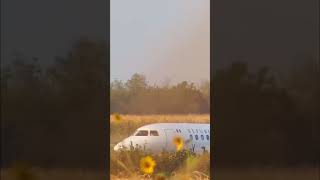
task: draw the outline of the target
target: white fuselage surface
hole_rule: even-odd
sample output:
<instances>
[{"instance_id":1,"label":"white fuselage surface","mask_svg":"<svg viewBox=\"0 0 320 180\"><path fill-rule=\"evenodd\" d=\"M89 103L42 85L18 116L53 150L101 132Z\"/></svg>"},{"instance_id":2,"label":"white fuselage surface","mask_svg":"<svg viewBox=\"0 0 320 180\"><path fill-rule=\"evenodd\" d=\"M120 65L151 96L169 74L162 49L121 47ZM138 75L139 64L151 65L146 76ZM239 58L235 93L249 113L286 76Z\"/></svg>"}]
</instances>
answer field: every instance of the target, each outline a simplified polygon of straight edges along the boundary
<instances>
[{"instance_id":1,"label":"white fuselage surface","mask_svg":"<svg viewBox=\"0 0 320 180\"><path fill-rule=\"evenodd\" d=\"M114 148L115 151L119 151L121 148L137 148L154 153L158 153L163 151L167 151L171 152L176 150L176 146L173 142L173 139L177 137L181 138L183 141L183 149L187 149L196 153L201 153L206 151L210 153L210 124L192 123L156 123L143 126L139 128L130 136L117 144Z\"/></svg>"}]
</instances>

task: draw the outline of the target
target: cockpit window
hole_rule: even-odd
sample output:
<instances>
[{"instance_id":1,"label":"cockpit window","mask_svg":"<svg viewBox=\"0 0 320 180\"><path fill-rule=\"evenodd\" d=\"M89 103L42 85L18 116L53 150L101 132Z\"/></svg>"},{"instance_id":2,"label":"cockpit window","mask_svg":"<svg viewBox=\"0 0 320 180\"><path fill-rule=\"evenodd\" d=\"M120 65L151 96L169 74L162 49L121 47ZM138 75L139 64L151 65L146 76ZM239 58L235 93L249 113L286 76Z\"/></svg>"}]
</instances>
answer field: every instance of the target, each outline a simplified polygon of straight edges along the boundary
<instances>
[{"instance_id":1,"label":"cockpit window","mask_svg":"<svg viewBox=\"0 0 320 180\"><path fill-rule=\"evenodd\" d=\"M146 130L140 130L134 135L137 136L148 136L148 131Z\"/></svg>"},{"instance_id":2,"label":"cockpit window","mask_svg":"<svg viewBox=\"0 0 320 180\"><path fill-rule=\"evenodd\" d=\"M158 131L154 130L151 130L150 132L150 136L159 136Z\"/></svg>"}]
</instances>

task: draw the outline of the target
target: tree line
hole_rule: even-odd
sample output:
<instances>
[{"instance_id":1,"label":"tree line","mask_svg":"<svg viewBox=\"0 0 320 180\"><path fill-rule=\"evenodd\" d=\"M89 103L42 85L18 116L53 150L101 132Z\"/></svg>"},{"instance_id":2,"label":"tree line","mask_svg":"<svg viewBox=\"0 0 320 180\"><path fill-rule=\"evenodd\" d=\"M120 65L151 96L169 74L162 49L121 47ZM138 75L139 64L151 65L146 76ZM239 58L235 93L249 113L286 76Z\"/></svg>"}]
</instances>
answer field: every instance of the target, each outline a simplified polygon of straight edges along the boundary
<instances>
[{"instance_id":1,"label":"tree line","mask_svg":"<svg viewBox=\"0 0 320 180\"><path fill-rule=\"evenodd\" d=\"M123 81L116 80L111 83L110 92L110 101L111 113L115 112L125 114L174 114L197 113L210 113L210 81L203 81L198 87L193 83L189 83L185 81L172 85L167 84L162 86L156 85L149 85L145 76L137 73L124 83Z\"/></svg>"},{"instance_id":2,"label":"tree line","mask_svg":"<svg viewBox=\"0 0 320 180\"><path fill-rule=\"evenodd\" d=\"M108 47L105 43L82 39L73 45L69 53L62 57L56 57L55 62L49 68L41 68L37 58L30 59L20 54L15 54L9 65L1 68L1 121L2 149L1 166L10 166L18 161L27 162L35 166L99 168L104 167L106 163L106 149L110 146L105 143L108 133L106 129L108 121L108 112L143 114L209 113L211 108L213 116L214 135L211 141L214 143L213 156L215 163L232 166L238 165L269 164L288 164L293 165L312 164L319 159L319 134L320 104L319 71L307 64L292 72L286 82L279 81L269 68L263 67L253 72L249 70L246 62L235 62L226 68L215 70L210 78L213 88L210 95L210 82L205 82L198 86L186 81L171 85L148 85L145 75L135 74L126 82L118 81L108 82L108 72L106 59Z\"/></svg>"},{"instance_id":3,"label":"tree line","mask_svg":"<svg viewBox=\"0 0 320 180\"><path fill-rule=\"evenodd\" d=\"M15 54L10 60L12 63L1 71L1 130L3 138L2 155L1 160L3 166L11 166L18 162L26 162L34 166L46 167L77 167L100 168L104 167L106 157L105 150L107 146L105 142L108 106L107 97L107 88L109 87L107 83L108 71L106 59L108 46L103 42L93 41L86 39L81 39L73 45L69 52L64 57L56 57L53 65L47 68L41 67L37 58L33 58L29 59L21 54Z\"/></svg>"},{"instance_id":4,"label":"tree line","mask_svg":"<svg viewBox=\"0 0 320 180\"><path fill-rule=\"evenodd\" d=\"M215 150L214 148L213 154L215 158L215 163L222 166L228 165L232 162L233 165L269 165L296 166L307 165L316 166L320 159L319 157L320 147L318 141L320 133L320 78L319 69L316 69L312 63L304 61L300 63L299 69L294 69L285 82L277 80L277 78L268 67L263 67L254 73L250 72L246 63L242 62L235 62L225 69L218 70L211 79L213 84L212 111L215 118L213 124L216 136L213 137Z\"/></svg>"}]
</instances>

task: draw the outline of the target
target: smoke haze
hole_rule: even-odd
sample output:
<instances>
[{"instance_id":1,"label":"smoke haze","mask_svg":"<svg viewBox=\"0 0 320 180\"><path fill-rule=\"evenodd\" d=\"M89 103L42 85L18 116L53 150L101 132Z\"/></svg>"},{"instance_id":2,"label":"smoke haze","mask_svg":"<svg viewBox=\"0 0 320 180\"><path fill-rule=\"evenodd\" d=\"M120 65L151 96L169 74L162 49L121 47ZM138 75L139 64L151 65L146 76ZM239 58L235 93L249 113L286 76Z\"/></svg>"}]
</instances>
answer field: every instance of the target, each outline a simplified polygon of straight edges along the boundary
<instances>
[{"instance_id":1,"label":"smoke haze","mask_svg":"<svg viewBox=\"0 0 320 180\"><path fill-rule=\"evenodd\" d=\"M123 3L128 1L126 0L120 1L112 1L111 6L111 80L116 79L127 80L133 73L140 73L146 75L147 79L150 83L161 83L166 80L174 83L186 80L194 82L199 82L205 79L209 79L209 60L210 15L209 0L193 1L195 0L182 0L172 1L166 0L159 2L153 2L142 0L130 4L130 8L123 7ZM146 8L141 9L142 6Z\"/></svg>"}]
</instances>

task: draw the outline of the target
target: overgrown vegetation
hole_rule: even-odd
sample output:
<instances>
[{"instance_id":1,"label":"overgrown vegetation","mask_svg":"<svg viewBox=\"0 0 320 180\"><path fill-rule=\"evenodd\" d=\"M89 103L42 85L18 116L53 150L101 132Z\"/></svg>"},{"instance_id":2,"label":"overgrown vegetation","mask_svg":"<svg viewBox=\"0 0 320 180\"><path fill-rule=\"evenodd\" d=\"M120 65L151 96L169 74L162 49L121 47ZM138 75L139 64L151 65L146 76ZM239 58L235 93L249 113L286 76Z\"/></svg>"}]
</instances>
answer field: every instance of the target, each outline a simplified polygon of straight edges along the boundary
<instances>
[{"instance_id":1,"label":"overgrown vegetation","mask_svg":"<svg viewBox=\"0 0 320 180\"><path fill-rule=\"evenodd\" d=\"M206 153L202 155L196 155L188 151L184 150L174 153L164 152L156 155L152 155L156 163L156 167L154 173L149 176L154 178L158 175L161 174L168 178L173 178L178 179L177 176L185 175L188 177L192 177L192 173L197 172L205 177L210 177L210 154ZM148 155L142 151L136 149L134 150L130 150L112 153L111 158L110 166L110 170L111 176L116 177L129 178L145 176L145 175L139 168L139 163L140 159Z\"/></svg>"},{"instance_id":2,"label":"overgrown vegetation","mask_svg":"<svg viewBox=\"0 0 320 180\"><path fill-rule=\"evenodd\" d=\"M192 114L186 115L128 115L114 114L109 118L111 119L110 124L111 129L110 138L111 142L110 155L111 155L110 162L110 171L112 179L121 178L139 179L146 176L142 173L139 167L139 162L141 158L149 155L153 157L157 165L156 164L155 172L149 178L155 178L159 175L163 175L166 179L170 178L175 179L180 179L184 176L189 178L192 177L198 177L205 178L210 175L210 154L204 154L200 156L187 151L176 152L174 153L165 152L155 155L151 155L141 150L133 148L120 152L113 151L112 147L117 143L133 133L138 128L146 124L161 122L179 122L202 123L210 123L210 118L209 114L197 115Z\"/></svg>"},{"instance_id":3,"label":"overgrown vegetation","mask_svg":"<svg viewBox=\"0 0 320 180\"><path fill-rule=\"evenodd\" d=\"M181 122L186 123L190 122L191 123L210 123L210 115L208 114L185 114L187 115L179 114L181 115L175 114L177 115L118 115L120 116L120 120L116 120L114 116L115 115L110 115L110 141L111 145L115 145L114 144L119 142L133 133L138 128L144 125L154 123L179 123Z\"/></svg>"},{"instance_id":4,"label":"overgrown vegetation","mask_svg":"<svg viewBox=\"0 0 320 180\"><path fill-rule=\"evenodd\" d=\"M215 143L215 163L233 166L246 166L274 164L284 164L297 165L306 164L313 165L319 158L319 149L320 89L319 70L306 66L298 65L299 69L292 72L285 81L279 81L269 68L261 68L254 71L249 71L247 64L243 62L235 62L225 69L219 70L213 70L211 81L213 85L212 95L189 82L182 82L174 85L164 86L150 86L141 75L136 75L126 82L112 82L111 87L111 94L112 112L124 113L149 114L160 114L197 113L208 112L208 100L211 96L212 111L215 117L214 126L217 135L213 139ZM106 113L109 109L107 91L110 87L107 78L106 56L108 47L102 42L95 42L83 39L76 43L65 57L58 57L54 63L48 68L41 68L37 58L29 58L17 53L12 58L12 63L7 66L1 66L1 130L3 137L3 154L1 166L6 167L12 166L15 161L27 162L33 166L50 167L89 168L104 168L105 152L106 126L109 122ZM145 82L143 84L133 82Z\"/></svg>"},{"instance_id":5,"label":"overgrown vegetation","mask_svg":"<svg viewBox=\"0 0 320 180\"><path fill-rule=\"evenodd\" d=\"M250 72L246 63L240 62L236 62L226 69L217 71L212 78L213 86L213 113L215 116L214 126L217 136L214 137L216 162L220 166L230 166L230 161L235 166L264 166L268 165L293 166L309 165L313 166L319 159L319 144L316 140L319 138L320 116L319 106L320 98L320 74L318 69L309 64L301 63L299 71L295 71L294 76L290 77L286 83L276 80L276 77L269 68L265 67L260 69L256 72ZM302 77L309 77L307 80Z\"/></svg>"},{"instance_id":6,"label":"overgrown vegetation","mask_svg":"<svg viewBox=\"0 0 320 180\"><path fill-rule=\"evenodd\" d=\"M14 161L20 161L37 166L45 167L102 168L104 163L104 151L105 127L108 122L105 114L108 108L107 95L106 91L107 87L107 68L105 60L107 52L107 48L104 42L93 42L82 38L79 42L76 42L68 54L64 57L57 57L55 62L52 66L45 68L40 67L38 58L30 58L26 57L21 54L13 54L11 63L6 67L2 67L1 76L1 132L4 137L3 146L3 155L1 161L1 166L7 167L12 166Z\"/></svg>"},{"instance_id":7,"label":"overgrown vegetation","mask_svg":"<svg viewBox=\"0 0 320 180\"><path fill-rule=\"evenodd\" d=\"M141 74L134 74L126 83L116 80L111 83L110 92L111 113L115 112L127 114L174 114L197 113L210 113L210 85L209 81L204 81L197 87L195 84L184 81L175 85L149 85L145 76Z\"/></svg>"}]
</instances>

